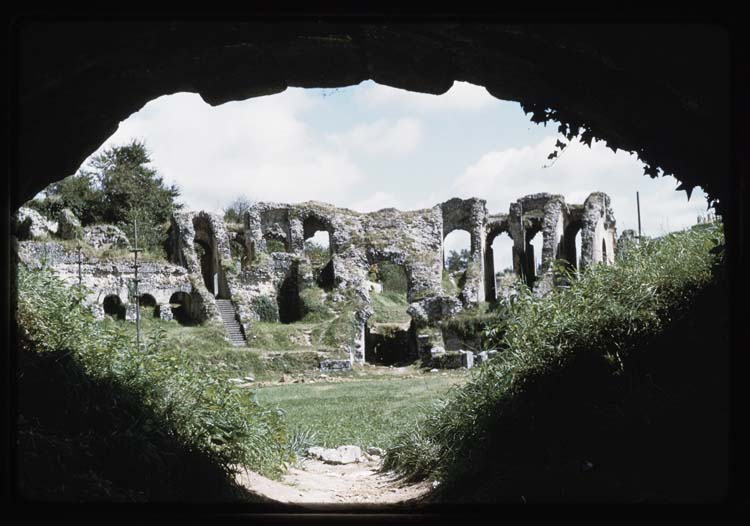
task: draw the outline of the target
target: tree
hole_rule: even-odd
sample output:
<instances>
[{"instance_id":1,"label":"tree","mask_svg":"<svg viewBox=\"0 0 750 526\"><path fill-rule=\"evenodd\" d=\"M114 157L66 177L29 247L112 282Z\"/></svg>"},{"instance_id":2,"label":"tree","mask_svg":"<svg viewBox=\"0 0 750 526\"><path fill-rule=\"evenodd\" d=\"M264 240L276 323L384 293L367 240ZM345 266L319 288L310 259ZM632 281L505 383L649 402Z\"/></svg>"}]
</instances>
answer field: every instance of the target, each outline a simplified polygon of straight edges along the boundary
<instances>
[{"instance_id":1,"label":"tree","mask_svg":"<svg viewBox=\"0 0 750 526\"><path fill-rule=\"evenodd\" d=\"M110 147L92 159L91 165L93 171L83 173L92 178L98 183L102 198L102 208L100 221L120 226L132 242L134 231L134 221L138 219L139 246L148 249L155 249L162 245L165 229L171 215L183 206L175 201L180 193L177 185L167 186L154 168L148 166L151 162L150 155L144 143L134 139L127 145Z\"/></svg>"},{"instance_id":2,"label":"tree","mask_svg":"<svg viewBox=\"0 0 750 526\"><path fill-rule=\"evenodd\" d=\"M49 185L45 191L45 199L40 202L39 206L48 219L56 220L62 209L68 208L78 217L83 225L95 223L101 219L103 203L102 192L97 186L92 174L84 172L79 173Z\"/></svg>"},{"instance_id":3,"label":"tree","mask_svg":"<svg viewBox=\"0 0 750 526\"><path fill-rule=\"evenodd\" d=\"M446 260L446 269L451 272L465 271L468 267L469 263L471 260L471 252L467 249L463 249L459 252L452 250L450 251L447 259Z\"/></svg>"},{"instance_id":4,"label":"tree","mask_svg":"<svg viewBox=\"0 0 750 526\"><path fill-rule=\"evenodd\" d=\"M256 203L254 201L244 196L240 196L227 205L224 210L224 219L226 222L237 223L242 223L244 214Z\"/></svg>"}]
</instances>

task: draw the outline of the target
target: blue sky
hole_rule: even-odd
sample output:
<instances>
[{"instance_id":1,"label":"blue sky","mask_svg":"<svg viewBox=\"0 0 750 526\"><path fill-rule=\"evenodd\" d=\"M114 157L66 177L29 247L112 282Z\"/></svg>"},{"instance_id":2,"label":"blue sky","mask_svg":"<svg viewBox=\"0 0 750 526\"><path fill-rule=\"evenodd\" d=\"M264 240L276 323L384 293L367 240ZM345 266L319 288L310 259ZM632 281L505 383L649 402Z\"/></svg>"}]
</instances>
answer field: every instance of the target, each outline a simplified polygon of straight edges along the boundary
<instances>
[{"instance_id":1,"label":"blue sky","mask_svg":"<svg viewBox=\"0 0 750 526\"><path fill-rule=\"evenodd\" d=\"M595 141L592 148L573 142L553 165L546 159L558 137L555 125L544 126L531 123L518 104L492 98L483 87L457 82L446 94L438 96L408 92L367 81L355 86L333 89L287 89L284 93L210 107L197 94L181 93L155 99L121 123L119 129L98 150L136 138L146 141L154 166L167 182L179 185L187 208L219 211L238 195L261 201L297 202L314 199L364 212L392 206L404 210L430 207L452 197L477 197L486 199L490 213L507 212L509 203L529 193L546 191L564 195L568 203L580 203L594 190L610 194L619 232L627 228L637 229L635 194L639 190L644 235L659 235L695 224L697 215L706 213L706 196L697 188L689 202L673 178L648 179L634 155L622 151L615 153ZM496 269L506 268L509 261L508 241L501 236L496 254ZM448 250L469 244L466 237L458 234L445 241Z\"/></svg>"}]
</instances>

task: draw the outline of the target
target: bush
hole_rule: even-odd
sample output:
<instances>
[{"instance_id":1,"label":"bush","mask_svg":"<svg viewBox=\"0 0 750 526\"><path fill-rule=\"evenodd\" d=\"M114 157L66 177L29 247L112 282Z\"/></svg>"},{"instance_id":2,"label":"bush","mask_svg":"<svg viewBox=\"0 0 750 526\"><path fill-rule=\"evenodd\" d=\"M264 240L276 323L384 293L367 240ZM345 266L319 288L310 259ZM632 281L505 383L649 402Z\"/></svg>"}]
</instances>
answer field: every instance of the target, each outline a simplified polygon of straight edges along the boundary
<instances>
[{"instance_id":1,"label":"bush","mask_svg":"<svg viewBox=\"0 0 750 526\"><path fill-rule=\"evenodd\" d=\"M252 300L252 307L254 311L258 316L261 322L279 322L279 316L277 304L273 299L266 296L258 296Z\"/></svg>"},{"instance_id":2,"label":"bush","mask_svg":"<svg viewBox=\"0 0 750 526\"><path fill-rule=\"evenodd\" d=\"M104 431L94 431L91 444L107 443L108 438L98 433L138 435L130 440L143 446L144 462L174 465L170 451L146 450L163 441L160 437L170 436L185 449L199 454L230 477L234 465L243 465L270 476L281 474L284 463L293 459L283 421L277 412L267 410L248 398L247 393L215 377L209 368L195 364L179 350L164 350L164 336L158 327L145 335L147 350L136 351L132 324L112 322L96 322L88 310L81 306L82 292L70 289L47 269L31 271L21 267L19 273L18 325L23 338L38 355L62 355L71 363L70 370L81 371L65 381L66 388L80 391L103 385L128 396L127 409L99 395L87 418L106 418L114 422ZM26 421L33 421L35 414L25 414ZM61 469L76 469L72 464ZM126 476L123 472L113 476Z\"/></svg>"},{"instance_id":3,"label":"bush","mask_svg":"<svg viewBox=\"0 0 750 526\"><path fill-rule=\"evenodd\" d=\"M561 416L542 412L542 407L555 407L554 400L565 391L556 391L561 385L576 386L577 392L593 409L613 402L587 399L595 392L607 392L609 381L622 373L624 363L635 350L661 333L668 324L681 316L697 292L710 283L717 260L715 247L724 241L720 224L709 229L675 233L656 240L645 240L639 247L632 249L615 265L589 267L569 288L541 298L534 297L528 290L521 292L510 305L505 321L499 328L496 341L501 351L498 357L479 368L471 382L456 391L419 426L400 435L396 446L387 452L385 466L411 479L438 478L451 483L440 486L456 489L492 469L498 478L510 477L513 466L493 463L492 459L508 459L515 455L527 458L548 458L551 453L532 449L549 446L542 431L533 430ZM592 424L585 420L579 423L581 430ZM576 428L572 418L564 426Z\"/></svg>"}]
</instances>

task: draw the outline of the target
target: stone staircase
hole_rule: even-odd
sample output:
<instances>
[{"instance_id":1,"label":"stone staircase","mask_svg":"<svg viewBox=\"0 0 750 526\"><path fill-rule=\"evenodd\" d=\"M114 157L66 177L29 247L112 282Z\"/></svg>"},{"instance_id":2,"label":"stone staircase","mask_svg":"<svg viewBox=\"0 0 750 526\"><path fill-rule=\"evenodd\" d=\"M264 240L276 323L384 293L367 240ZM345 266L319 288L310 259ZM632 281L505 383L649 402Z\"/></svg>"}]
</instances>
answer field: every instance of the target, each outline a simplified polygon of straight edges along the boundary
<instances>
[{"instance_id":1,"label":"stone staircase","mask_svg":"<svg viewBox=\"0 0 750 526\"><path fill-rule=\"evenodd\" d=\"M215 299L216 303L226 331L228 340L235 346L246 346L246 341L239 323L236 318L235 308L231 300L223 299Z\"/></svg>"}]
</instances>

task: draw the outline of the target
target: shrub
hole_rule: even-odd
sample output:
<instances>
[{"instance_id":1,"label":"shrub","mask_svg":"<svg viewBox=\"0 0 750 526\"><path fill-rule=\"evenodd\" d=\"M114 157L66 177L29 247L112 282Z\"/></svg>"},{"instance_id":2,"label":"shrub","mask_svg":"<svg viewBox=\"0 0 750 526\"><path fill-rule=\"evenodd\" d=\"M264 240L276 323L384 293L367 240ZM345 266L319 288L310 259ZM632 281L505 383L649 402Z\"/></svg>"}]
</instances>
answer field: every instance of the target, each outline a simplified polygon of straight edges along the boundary
<instances>
[{"instance_id":1,"label":"shrub","mask_svg":"<svg viewBox=\"0 0 750 526\"><path fill-rule=\"evenodd\" d=\"M252 301L252 307L254 311L258 316L260 321L265 322L279 322L279 316L277 303L273 299L266 296L257 296Z\"/></svg>"},{"instance_id":2,"label":"shrub","mask_svg":"<svg viewBox=\"0 0 750 526\"><path fill-rule=\"evenodd\" d=\"M572 376L583 391L597 381L607 385L607 378L620 374L625 359L644 342L663 331L666 325L680 316L698 290L710 283L717 260L715 247L724 241L720 224L711 228L671 234L657 240L645 240L614 265L597 265L589 268L567 289L539 298L524 289L513 299L495 337L502 354L478 368L471 382L458 389L419 425L399 436L396 446L387 452L384 466L412 479L430 477L452 480L454 488L475 479L479 471L492 469L491 458L499 458L504 448L532 438L542 443L526 426L544 417L538 409L555 398L554 386Z\"/></svg>"},{"instance_id":3,"label":"shrub","mask_svg":"<svg viewBox=\"0 0 750 526\"><path fill-rule=\"evenodd\" d=\"M166 349L163 329L157 325L154 330L146 333L147 350L136 350L132 325L125 323L95 321L90 312L81 305L82 291L72 291L48 269L31 271L21 267L19 273L18 325L22 335L39 354L54 353L66 355L86 377L69 378L71 388L85 389L87 385L102 384L130 393L130 414L120 414L121 408L107 406L106 398L97 402L103 412L116 414L115 428L108 429L107 433L140 433L136 440L145 446L166 433L192 451L199 452L230 476L234 465L243 465L271 476L280 474L284 464L294 458L287 442L287 430L277 411L269 411L248 399L246 392L234 387L214 375L209 367L194 364L180 349ZM141 425L145 419L152 423L147 426ZM94 442L107 439L99 436Z\"/></svg>"}]
</instances>

